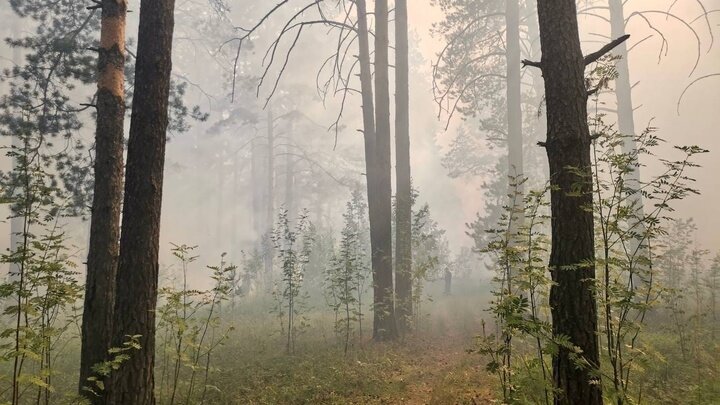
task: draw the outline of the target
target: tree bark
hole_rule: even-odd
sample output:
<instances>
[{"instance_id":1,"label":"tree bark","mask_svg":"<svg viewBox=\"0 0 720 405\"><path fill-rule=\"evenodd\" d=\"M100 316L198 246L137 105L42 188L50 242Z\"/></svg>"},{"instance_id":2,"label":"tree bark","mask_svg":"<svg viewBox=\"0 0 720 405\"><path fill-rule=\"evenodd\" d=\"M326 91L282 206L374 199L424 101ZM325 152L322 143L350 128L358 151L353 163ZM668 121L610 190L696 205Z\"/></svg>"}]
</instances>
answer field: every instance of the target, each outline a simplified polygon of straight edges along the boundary
<instances>
[{"instance_id":1,"label":"tree bark","mask_svg":"<svg viewBox=\"0 0 720 405\"><path fill-rule=\"evenodd\" d=\"M374 229L371 229L371 236L376 242L372 247L372 252L374 291L374 339L378 341L393 340L398 336L394 310L394 296L393 279L392 238L391 134L390 115L389 70L388 0L376 0L375 7L376 34L375 39L375 87L376 137L374 162L377 178L373 195L368 197L377 199L377 214Z\"/></svg>"},{"instance_id":2,"label":"tree bark","mask_svg":"<svg viewBox=\"0 0 720 405\"><path fill-rule=\"evenodd\" d=\"M102 0L101 33L99 50L95 161L94 170L94 191L91 217L81 341L81 358L79 387L80 393L94 403L99 403L101 398L83 389L92 385L86 380L93 375L92 367L106 359L110 347L113 315L113 303L119 251L120 223L123 189L123 168L125 97L124 90L125 34L127 4L125 0Z\"/></svg>"},{"instance_id":3,"label":"tree bark","mask_svg":"<svg viewBox=\"0 0 720 405\"><path fill-rule=\"evenodd\" d=\"M563 336L582 351L580 357L589 363L589 367L578 367L577 361L573 360L568 348L561 346L553 359L554 384L559 391L555 398L555 404L602 405L602 391L596 374L599 364L596 297L593 291L595 275L594 228L592 201L590 148L591 143L587 119L587 91L584 78L585 64L580 45L575 0L544 0L538 2L538 8L542 53L541 65L545 81L548 132L546 146L550 169L551 183L552 246L550 260L550 269L554 283L551 289L550 298L554 337Z\"/></svg>"},{"instance_id":4,"label":"tree bark","mask_svg":"<svg viewBox=\"0 0 720 405\"><path fill-rule=\"evenodd\" d=\"M410 325L409 321L412 317L412 226L412 196L410 150L409 93L409 57L407 0L397 0L395 4L395 38L396 44L395 49L396 61L395 65L396 89L395 101L396 107L395 127L396 157L396 240L395 246L396 252L396 313L399 332L404 333L408 331Z\"/></svg>"},{"instance_id":5,"label":"tree bark","mask_svg":"<svg viewBox=\"0 0 720 405\"><path fill-rule=\"evenodd\" d=\"M159 239L166 137L168 121L168 102L170 78L172 66L171 54L174 23L174 0L141 0L135 75L135 87L128 147L126 176L119 263L116 280L116 291L114 315L113 347L121 347L129 336L140 335L141 349L129 351L129 358L111 375L107 403L115 405L154 405L155 312L157 299Z\"/></svg>"}]
</instances>

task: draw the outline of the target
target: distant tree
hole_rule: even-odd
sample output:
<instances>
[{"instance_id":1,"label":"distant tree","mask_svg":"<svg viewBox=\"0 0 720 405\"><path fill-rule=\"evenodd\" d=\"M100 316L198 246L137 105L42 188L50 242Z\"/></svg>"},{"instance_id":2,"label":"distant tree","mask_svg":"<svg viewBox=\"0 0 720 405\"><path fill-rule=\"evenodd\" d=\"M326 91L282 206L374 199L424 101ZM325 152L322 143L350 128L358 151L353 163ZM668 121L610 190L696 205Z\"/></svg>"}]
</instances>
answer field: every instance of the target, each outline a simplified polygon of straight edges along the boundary
<instances>
[{"instance_id":1,"label":"distant tree","mask_svg":"<svg viewBox=\"0 0 720 405\"><path fill-rule=\"evenodd\" d=\"M493 1L435 0L446 14L445 20L435 26L435 33L443 37L445 44L436 61L433 72L435 98L439 108L438 117L446 116L449 124L454 115L461 115L464 120L443 161L453 177L466 176L482 176L488 179L482 186L486 195L484 213L476 219L474 226L485 229L495 225L506 204L515 203L513 227L523 227L523 198L509 199L510 191L523 193L525 182L512 185L512 179L524 179L526 168L538 165L538 153L533 141L542 125L537 113L541 104L537 98L543 84L540 75L528 74L529 80L523 80L520 61L524 56L531 57L537 54L538 37L531 34L537 31L532 1L519 0ZM533 183L542 183L542 172L534 170Z\"/></svg>"},{"instance_id":2,"label":"distant tree","mask_svg":"<svg viewBox=\"0 0 720 405\"><path fill-rule=\"evenodd\" d=\"M133 102L127 157L127 164L119 259L116 281L112 346L120 347L131 337L140 335L140 349L134 352L121 368L111 375L108 389L107 404L154 404L155 313L158 290L158 257L163 175L168 124L168 101L170 88L171 56L174 21L174 0L149 1L143 0L141 4L137 55L135 69L135 90Z\"/></svg>"},{"instance_id":3,"label":"distant tree","mask_svg":"<svg viewBox=\"0 0 720 405\"><path fill-rule=\"evenodd\" d=\"M399 332L404 334L409 330L406 322L412 315L412 195L410 155L409 63L407 0L397 0L395 4L395 53L396 57L395 70L395 105L396 185L395 268L395 286L397 321Z\"/></svg>"}]
</instances>

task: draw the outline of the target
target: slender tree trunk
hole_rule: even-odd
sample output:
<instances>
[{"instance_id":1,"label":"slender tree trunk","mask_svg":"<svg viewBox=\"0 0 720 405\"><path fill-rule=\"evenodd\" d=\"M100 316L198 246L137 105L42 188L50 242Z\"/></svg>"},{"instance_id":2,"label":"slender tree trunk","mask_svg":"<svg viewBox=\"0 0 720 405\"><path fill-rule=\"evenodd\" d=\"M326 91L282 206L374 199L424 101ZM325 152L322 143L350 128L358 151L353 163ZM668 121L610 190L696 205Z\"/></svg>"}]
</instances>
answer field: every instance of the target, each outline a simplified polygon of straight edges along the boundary
<instances>
[{"instance_id":1,"label":"slender tree trunk","mask_svg":"<svg viewBox=\"0 0 720 405\"><path fill-rule=\"evenodd\" d=\"M135 86L128 149L119 263L116 280L116 289L112 346L120 348L129 336L140 335L140 349L131 351L128 358L117 371L113 371L109 388L108 403L114 405L154 405L155 312L157 299L159 239L166 137L168 121L168 103L170 76L172 66L171 55L174 20L174 0L141 0L135 75Z\"/></svg>"},{"instance_id":2,"label":"slender tree trunk","mask_svg":"<svg viewBox=\"0 0 720 405\"><path fill-rule=\"evenodd\" d=\"M231 254L232 263L239 263L240 259L238 241L239 232L241 228L238 222L238 210L239 202L242 198L239 191L240 189L239 184L240 164L239 153L235 152L232 157L233 161L233 180L231 204L231 242L232 246L230 250Z\"/></svg>"},{"instance_id":3,"label":"slender tree trunk","mask_svg":"<svg viewBox=\"0 0 720 405\"><path fill-rule=\"evenodd\" d=\"M226 158L225 150L220 150L216 161L217 167L217 186L215 192L215 196L217 204L216 207L216 216L215 214L216 225L215 236L216 244L221 244L224 239L225 212L224 200L224 196L225 172L224 162Z\"/></svg>"},{"instance_id":4,"label":"slender tree trunk","mask_svg":"<svg viewBox=\"0 0 720 405\"><path fill-rule=\"evenodd\" d=\"M510 200L507 206L511 209L510 234L510 244L514 245L524 221L524 189L523 185L524 179L523 133L522 124L523 124L521 90L521 53L520 30L520 12L518 0L506 0L506 76L507 125L509 190ZM518 271L513 265L510 269L508 286L512 286L512 279Z\"/></svg>"},{"instance_id":5,"label":"slender tree trunk","mask_svg":"<svg viewBox=\"0 0 720 405\"><path fill-rule=\"evenodd\" d=\"M571 344L581 350L580 358L590 364L580 368L568 348L561 346L553 359L554 384L559 391L555 399L556 404L580 404L587 405L602 404L602 391L596 374L599 364L596 297L593 291L595 278L594 229L592 203L590 147L591 143L587 119L587 91L584 78L585 64L580 45L575 0L538 0L539 22L542 52L541 66L545 80L548 131L546 146L550 169L551 181L552 246L550 260L550 269L554 283L551 289L550 298L554 336L567 338Z\"/></svg>"},{"instance_id":6,"label":"slender tree trunk","mask_svg":"<svg viewBox=\"0 0 720 405\"><path fill-rule=\"evenodd\" d=\"M615 91L617 103L617 117L618 131L623 135L622 152L628 155L634 154L637 147L635 138L636 134L632 96L632 88L630 80L627 44L622 42L613 52L621 58L615 63L618 74ZM625 19L622 0L609 0L609 4L611 23L611 38L618 38L625 35ZM639 235L645 234L645 224L639 219L644 217L644 210L642 194L636 191L627 197L635 210L637 218L633 218L625 225ZM625 175L625 186L634 190L640 190L640 168L636 159L630 166L634 169ZM629 241L630 252L646 256L648 252L642 252L639 241L634 238ZM637 288L642 281L640 277L634 277L632 287Z\"/></svg>"},{"instance_id":7,"label":"slender tree trunk","mask_svg":"<svg viewBox=\"0 0 720 405\"><path fill-rule=\"evenodd\" d=\"M295 159L293 155L292 143L293 139L293 124L291 120L289 123L289 128L287 138L287 142L285 150L286 154L285 171L285 204L288 214L288 218L292 224L295 215L294 189L295 177L294 171L295 167Z\"/></svg>"},{"instance_id":8,"label":"slender tree trunk","mask_svg":"<svg viewBox=\"0 0 720 405\"><path fill-rule=\"evenodd\" d=\"M274 155L275 151L274 118L272 107L268 105L267 112L267 142L266 179L265 224L264 234L263 236L265 247L265 267L266 281L268 286L272 286L273 270L273 254L272 243L270 239L273 227L274 217L274 191L275 169Z\"/></svg>"},{"instance_id":9,"label":"slender tree trunk","mask_svg":"<svg viewBox=\"0 0 720 405\"><path fill-rule=\"evenodd\" d=\"M374 162L377 178L373 195L368 197L377 199L377 215L374 230L371 228L371 235L375 240L372 253L374 284L374 339L378 341L391 340L397 336L397 328L394 311L393 264L392 255L392 224L391 143L389 76L388 0L376 0L375 7L376 34L375 39L375 79L376 137Z\"/></svg>"},{"instance_id":10,"label":"slender tree trunk","mask_svg":"<svg viewBox=\"0 0 720 405\"><path fill-rule=\"evenodd\" d=\"M82 328L79 391L93 402L98 404L101 398L82 389L87 386L97 389L86 380L93 375L92 366L106 360L111 340L115 283L119 251L120 221L123 187L123 166L125 101L124 92L125 36L127 5L125 0L103 0L101 4L102 11L98 69L97 116L94 176L95 180L91 220Z\"/></svg>"},{"instance_id":11,"label":"slender tree trunk","mask_svg":"<svg viewBox=\"0 0 720 405\"><path fill-rule=\"evenodd\" d=\"M396 253L396 276L397 322L400 333L408 332L412 315L412 226L412 195L410 153L409 90L409 57L407 0L397 0L395 4L395 21L396 61L395 65L396 89L395 101L396 105L395 130L396 152Z\"/></svg>"},{"instance_id":12,"label":"slender tree trunk","mask_svg":"<svg viewBox=\"0 0 720 405\"><path fill-rule=\"evenodd\" d=\"M15 252L23 246L25 223L25 218L17 213L12 212L12 208L10 208L10 251ZM19 278L21 267L19 263L10 263L8 270L8 280L16 280ZM18 154L24 147L24 143L21 137L16 135L11 135L11 148ZM12 54L12 62L18 65L23 64L22 50L19 46L14 46ZM19 18L13 18L12 30L10 35L15 36L15 39L20 39L21 25ZM12 171L15 173L20 170L20 163L17 157L12 159ZM11 14L16 17L14 13Z\"/></svg>"}]
</instances>

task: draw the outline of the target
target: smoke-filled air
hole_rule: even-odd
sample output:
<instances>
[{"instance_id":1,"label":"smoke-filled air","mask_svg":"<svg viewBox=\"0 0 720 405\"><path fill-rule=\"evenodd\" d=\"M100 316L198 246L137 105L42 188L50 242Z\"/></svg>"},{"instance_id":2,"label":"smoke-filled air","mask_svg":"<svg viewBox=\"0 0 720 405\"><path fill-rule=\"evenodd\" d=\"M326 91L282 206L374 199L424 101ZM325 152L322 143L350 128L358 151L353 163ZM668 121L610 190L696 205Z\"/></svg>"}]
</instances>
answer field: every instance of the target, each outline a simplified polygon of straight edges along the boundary
<instances>
[{"instance_id":1,"label":"smoke-filled air","mask_svg":"<svg viewBox=\"0 0 720 405\"><path fill-rule=\"evenodd\" d=\"M389 404L720 405L720 95L720 0L7 0L0 4L0 398L7 405Z\"/></svg>"}]
</instances>

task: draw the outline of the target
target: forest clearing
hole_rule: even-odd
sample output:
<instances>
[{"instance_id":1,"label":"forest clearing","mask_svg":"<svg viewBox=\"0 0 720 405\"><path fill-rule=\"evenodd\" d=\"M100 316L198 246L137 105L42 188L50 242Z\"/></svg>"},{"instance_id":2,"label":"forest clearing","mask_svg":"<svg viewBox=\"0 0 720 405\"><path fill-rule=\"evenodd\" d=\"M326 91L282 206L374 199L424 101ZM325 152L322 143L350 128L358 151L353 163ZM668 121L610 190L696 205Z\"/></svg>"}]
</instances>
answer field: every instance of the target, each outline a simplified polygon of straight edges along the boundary
<instances>
[{"instance_id":1,"label":"forest clearing","mask_svg":"<svg viewBox=\"0 0 720 405\"><path fill-rule=\"evenodd\" d=\"M8 0L0 8L0 149L0 394L0 405L361 404L720 405L720 218L715 207L720 195L717 129L720 125L720 0L55 0Z\"/></svg>"}]
</instances>

